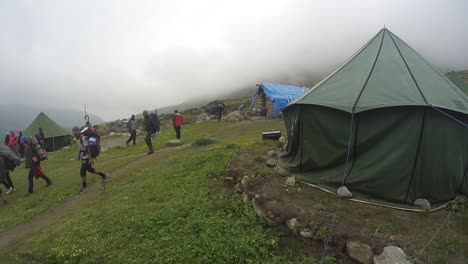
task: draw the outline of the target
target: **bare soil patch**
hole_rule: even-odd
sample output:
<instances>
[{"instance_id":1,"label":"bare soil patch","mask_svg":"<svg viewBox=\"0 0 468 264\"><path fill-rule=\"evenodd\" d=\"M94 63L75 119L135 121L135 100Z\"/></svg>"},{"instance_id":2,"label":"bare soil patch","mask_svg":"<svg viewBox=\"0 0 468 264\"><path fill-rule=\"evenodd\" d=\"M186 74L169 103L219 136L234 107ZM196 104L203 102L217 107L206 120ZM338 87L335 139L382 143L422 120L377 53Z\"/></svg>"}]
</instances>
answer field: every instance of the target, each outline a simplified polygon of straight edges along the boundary
<instances>
[{"instance_id":1,"label":"bare soil patch","mask_svg":"<svg viewBox=\"0 0 468 264\"><path fill-rule=\"evenodd\" d=\"M343 200L340 208L336 225L332 232L332 239L328 253L335 256L339 263L358 263L349 258L346 248L346 243L350 240L362 242L370 246L375 255L381 254L385 246L392 245L402 248L414 263L468 263L468 210L460 210L451 214L448 221L441 228L439 233L424 251L420 253L436 232L449 214L449 210L443 210L433 213L414 213ZM297 240L302 250L316 256L320 256L323 249L323 242L330 230L330 224L336 209L337 196L322 191L308 186L296 179L296 183L293 187L286 184L286 177L280 176L274 168L269 168L265 164L268 159L267 152L278 149L277 142L270 142L266 141L240 153L228 166L229 174L227 182L230 187L243 194L244 201L248 202L252 199L256 200L257 205L261 207L267 224L280 228L290 236L289 243L291 243L291 237ZM294 218L298 220L295 228L287 228L288 223ZM307 230L306 238L301 234L301 230Z\"/></svg>"}]
</instances>

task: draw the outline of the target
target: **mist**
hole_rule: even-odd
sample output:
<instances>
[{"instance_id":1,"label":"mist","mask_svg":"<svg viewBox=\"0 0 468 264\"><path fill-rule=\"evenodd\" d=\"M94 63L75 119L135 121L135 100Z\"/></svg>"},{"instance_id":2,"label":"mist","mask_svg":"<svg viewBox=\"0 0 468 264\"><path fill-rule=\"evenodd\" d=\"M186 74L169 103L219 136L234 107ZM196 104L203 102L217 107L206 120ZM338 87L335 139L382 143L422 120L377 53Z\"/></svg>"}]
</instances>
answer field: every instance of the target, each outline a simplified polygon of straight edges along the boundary
<instances>
[{"instance_id":1,"label":"mist","mask_svg":"<svg viewBox=\"0 0 468 264\"><path fill-rule=\"evenodd\" d=\"M190 1L90 1L4 1L0 2L0 74L1 104L27 104L42 107L60 107L81 110L86 103L89 111L107 120L125 117L145 109L154 109L201 98L216 98L241 88L265 81L311 86L339 66L384 26L400 37L443 72L468 69L468 16L468 1L461 0L443 1L380 1L376 0L346 1L253 0L225 1L208 0Z\"/></svg>"}]
</instances>

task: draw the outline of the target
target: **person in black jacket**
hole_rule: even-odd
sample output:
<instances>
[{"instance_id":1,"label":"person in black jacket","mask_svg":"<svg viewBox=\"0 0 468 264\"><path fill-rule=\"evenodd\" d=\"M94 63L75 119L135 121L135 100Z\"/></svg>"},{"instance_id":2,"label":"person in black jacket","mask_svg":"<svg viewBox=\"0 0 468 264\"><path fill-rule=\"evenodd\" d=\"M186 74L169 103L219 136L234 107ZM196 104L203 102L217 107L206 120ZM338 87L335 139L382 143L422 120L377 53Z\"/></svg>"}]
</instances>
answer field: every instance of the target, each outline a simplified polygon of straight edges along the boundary
<instances>
[{"instance_id":1,"label":"person in black jacket","mask_svg":"<svg viewBox=\"0 0 468 264\"><path fill-rule=\"evenodd\" d=\"M159 128L156 127L156 120L153 120L152 116L149 115L148 111L144 110L143 113L145 129L146 130L145 143L146 143L148 147L148 151L147 154L153 154L154 152L152 142L152 135L158 131L159 131Z\"/></svg>"}]
</instances>

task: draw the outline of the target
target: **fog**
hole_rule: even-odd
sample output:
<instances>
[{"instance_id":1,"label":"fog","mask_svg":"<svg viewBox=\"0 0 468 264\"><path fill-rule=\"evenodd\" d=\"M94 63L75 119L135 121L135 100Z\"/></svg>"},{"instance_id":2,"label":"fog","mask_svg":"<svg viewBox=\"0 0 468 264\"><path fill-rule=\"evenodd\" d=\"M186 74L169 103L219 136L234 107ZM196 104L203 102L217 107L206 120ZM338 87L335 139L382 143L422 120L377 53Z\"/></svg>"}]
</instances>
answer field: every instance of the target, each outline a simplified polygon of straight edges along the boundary
<instances>
[{"instance_id":1,"label":"fog","mask_svg":"<svg viewBox=\"0 0 468 264\"><path fill-rule=\"evenodd\" d=\"M240 88L252 86L261 81L280 82L311 86L341 64L384 26L404 40L442 71L468 69L468 0L441 1L371 0L342 1L251 0L223 1L219 0L175 1L120 1L116 0L46 1L15 1L0 1L0 75L1 103L26 104L49 107L82 109L85 103L89 110L107 120L124 117L146 108L152 109L180 103L195 98L215 98Z\"/></svg>"}]
</instances>

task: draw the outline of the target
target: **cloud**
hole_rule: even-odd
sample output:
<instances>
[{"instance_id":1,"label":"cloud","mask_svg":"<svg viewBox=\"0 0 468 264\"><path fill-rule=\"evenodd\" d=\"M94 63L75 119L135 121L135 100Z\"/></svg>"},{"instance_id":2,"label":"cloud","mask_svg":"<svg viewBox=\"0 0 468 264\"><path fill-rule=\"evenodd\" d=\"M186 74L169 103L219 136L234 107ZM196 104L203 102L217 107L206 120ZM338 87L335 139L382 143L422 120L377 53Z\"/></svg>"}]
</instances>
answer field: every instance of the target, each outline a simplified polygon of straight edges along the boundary
<instances>
[{"instance_id":1,"label":"cloud","mask_svg":"<svg viewBox=\"0 0 468 264\"><path fill-rule=\"evenodd\" d=\"M307 1L295 0L219 1L211 0L189 1L51 1L4 1L0 3L0 84L3 102L63 107L79 109L86 103L89 109L108 120L138 112L145 108L161 107L182 102L191 98L212 97L263 81L284 82L301 85L310 85L327 74L349 57L385 25L411 45L431 62L442 70L455 70L468 69L468 37L466 33L468 2L462 0L446 1Z\"/></svg>"}]
</instances>

